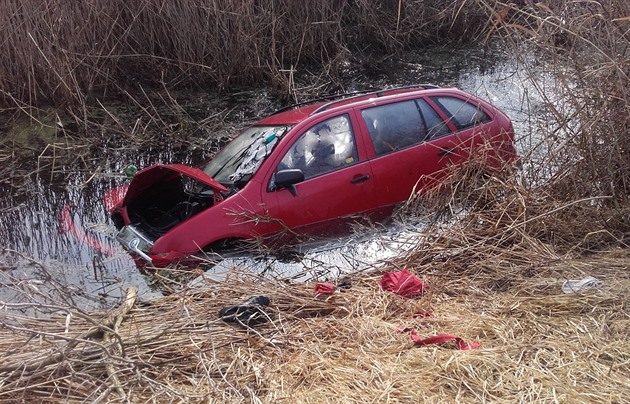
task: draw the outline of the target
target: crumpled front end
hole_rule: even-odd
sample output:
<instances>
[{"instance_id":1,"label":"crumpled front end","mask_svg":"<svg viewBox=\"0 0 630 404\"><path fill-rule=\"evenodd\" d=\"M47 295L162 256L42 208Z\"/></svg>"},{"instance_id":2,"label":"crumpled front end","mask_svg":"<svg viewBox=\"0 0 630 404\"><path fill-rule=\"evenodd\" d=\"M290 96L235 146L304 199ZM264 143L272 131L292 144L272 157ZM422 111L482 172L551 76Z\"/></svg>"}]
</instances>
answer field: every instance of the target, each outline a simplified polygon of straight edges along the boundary
<instances>
[{"instance_id":1,"label":"crumpled front end","mask_svg":"<svg viewBox=\"0 0 630 404\"><path fill-rule=\"evenodd\" d=\"M128 188L124 197L112 210L112 218L119 231L117 239L126 250L148 263L159 266L184 256L186 252L168 251L154 251L154 244L172 229L194 217L198 214L221 202L230 191L197 168L180 165L155 165L137 173Z\"/></svg>"}]
</instances>

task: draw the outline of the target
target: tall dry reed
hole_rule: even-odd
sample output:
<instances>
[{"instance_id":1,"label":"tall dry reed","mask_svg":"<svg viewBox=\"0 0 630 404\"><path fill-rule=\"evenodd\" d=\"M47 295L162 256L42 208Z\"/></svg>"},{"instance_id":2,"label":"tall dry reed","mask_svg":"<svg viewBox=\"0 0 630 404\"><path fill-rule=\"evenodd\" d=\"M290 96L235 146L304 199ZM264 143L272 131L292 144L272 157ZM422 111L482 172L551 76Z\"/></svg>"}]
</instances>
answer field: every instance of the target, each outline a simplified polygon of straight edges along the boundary
<instances>
[{"instance_id":1,"label":"tall dry reed","mask_svg":"<svg viewBox=\"0 0 630 404\"><path fill-rule=\"evenodd\" d=\"M537 229L536 235L552 242L568 242L580 249L600 248L611 243L625 245L630 225L628 210L630 158L628 147L630 138L630 3L622 0L580 2L553 0L545 2L524 2L519 6L509 2L479 0L478 4L488 13L488 35L497 34L506 40L520 57L523 67L538 90L548 117L536 133L545 149L542 158L529 160L528 180L537 185L538 206L543 199L550 211L555 211Z\"/></svg>"},{"instance_id":2,"label":"tall dry reed","mask_svg":"<svg viewBox=\"0 0 630 404\"><path fill-rule=\"evenodd\" d=\"M290 0L259 2L248 0L172 0L87 0L82 2L18 0L0 4L0 106L15 107L49 105L76 108L95 98L124 94L126 90L137 90L138 85L173 88L177 86L204 85L221 88L236 84L250 84L262 80L286 92L293 71L313 63L326 65L351 51L385 50L391 52L408 45L418 45L446 38L470 38L481 25L478 18L485 18L480 10L464 12L458 2L439 0L428 1L328 0L309 2Z\"/></svg>"}]
</instances>

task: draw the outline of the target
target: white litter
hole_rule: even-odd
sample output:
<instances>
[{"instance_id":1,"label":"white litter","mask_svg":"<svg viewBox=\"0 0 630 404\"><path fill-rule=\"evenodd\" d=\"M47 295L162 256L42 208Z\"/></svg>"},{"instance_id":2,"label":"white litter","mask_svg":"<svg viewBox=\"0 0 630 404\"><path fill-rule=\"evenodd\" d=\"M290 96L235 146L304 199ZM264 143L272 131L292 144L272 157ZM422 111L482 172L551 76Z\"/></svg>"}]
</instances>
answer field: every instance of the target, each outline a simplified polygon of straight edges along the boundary
<instances>
[{"instance_id":1,"label":"white litter","mask_svg":"<svg viewBox=\"0 0 630 404\"><path fill-rule=\"evenodd\" d=\"M562 287L562 291L567 294L572 293L577 293L586 290L591 289L595 289L599 288L603 285L603 281L597 279L591 276L589 276L579 280L568 280L563 283Z\"/></svg>"}]
</instances>

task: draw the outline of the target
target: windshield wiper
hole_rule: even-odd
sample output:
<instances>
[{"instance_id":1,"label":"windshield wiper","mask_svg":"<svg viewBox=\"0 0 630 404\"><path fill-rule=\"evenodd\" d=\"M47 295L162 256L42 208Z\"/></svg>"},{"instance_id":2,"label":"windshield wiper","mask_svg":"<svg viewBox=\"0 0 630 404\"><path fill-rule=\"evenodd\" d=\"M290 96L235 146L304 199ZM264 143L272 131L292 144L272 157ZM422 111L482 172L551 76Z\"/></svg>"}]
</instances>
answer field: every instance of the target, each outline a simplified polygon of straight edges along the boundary
<instances>
[{"instance_id":1,"label":"windshield wiper","mask_svg":"<svg viewBox=\"0 0 630 404\"><path fill-rule=\"evenodd\" d=\"M218 175L226 166L231 165L242 159L246 153L246 152L249 147L249 145L244 147L237 153L235 158L228 159L211 177L215 179Z\"/></svg>"}]
</instances>

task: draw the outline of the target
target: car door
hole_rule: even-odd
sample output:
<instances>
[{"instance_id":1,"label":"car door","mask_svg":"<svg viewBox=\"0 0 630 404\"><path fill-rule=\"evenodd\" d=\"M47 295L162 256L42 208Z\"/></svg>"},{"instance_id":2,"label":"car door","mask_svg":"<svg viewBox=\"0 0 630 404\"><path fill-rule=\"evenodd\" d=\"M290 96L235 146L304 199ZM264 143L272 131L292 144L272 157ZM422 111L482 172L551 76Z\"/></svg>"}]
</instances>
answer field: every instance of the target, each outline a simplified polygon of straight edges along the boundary
<instances>
[{"instance_id":1,"label":"car door","mask_svg":"<svg viewBox=\"0 0 630 404\"><path fill-rule=\"evenodd\" d=\"M286 228L304 234L318 236L329 236L347 231L349 224L362 220L363 216L376 207L377 203L374 193L374 185L370 163L359 156L365 153L360 141L358 142L353 129L353 114L347 113L323 120L309 127L297 136L278 163L275 172L282 170L302 170L305 178L291 189L271 187L263 197L267 200L266 206L268 215L271 219L270 225L275 232Z\"/></svg>"},{"instance_id":2,"label":"car door","mask_svg":"<svg viewBox=\"0 0 630 404\"><path fill-rule=\"evenodd\" d=\"M433 184L444 176L448 165L456 163L459 158L455 151L458 141L452 133L452 129L424 99L407 100L361 109L360 115L370 135L373 151L371 163L380 206L389 206L407 200L415 189L420 190Z\"/></svg>"}]
</instances>

